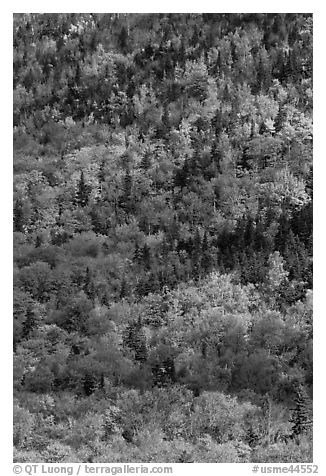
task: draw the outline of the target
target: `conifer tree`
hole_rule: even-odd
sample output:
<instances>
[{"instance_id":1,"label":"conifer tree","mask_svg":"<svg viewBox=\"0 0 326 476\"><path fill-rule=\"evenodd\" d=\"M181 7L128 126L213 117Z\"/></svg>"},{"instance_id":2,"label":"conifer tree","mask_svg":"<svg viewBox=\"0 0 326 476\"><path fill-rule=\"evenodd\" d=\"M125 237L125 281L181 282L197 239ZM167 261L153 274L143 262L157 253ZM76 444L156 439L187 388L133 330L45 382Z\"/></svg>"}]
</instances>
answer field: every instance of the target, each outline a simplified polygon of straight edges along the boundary
<instances>
[{"instance_id":1,"label":"conifer tree","mask_svg":"<svg viewBox=\"0 0 326 476\"><path fill-rule=\"evenodd\" d=\"M217 141L215 140L211 148L211 155L212 161L214 165L216 168L217 173L219 174L222 172L221 168L222 158L223 160L222 154L218 145Z\"/></svg>"},{"instance_id":2,"label":"conifer tree","mask_svg":"<svg viewBox=\"0 0 326 476\"><path fill-rule=\"evenodd\" d=\"M276 133L281 131L286 119L286 114L283 108L281 106L275 119L274 124L275 131Z\"/></svg>"},{"instance_id":3,"label":"conifer tree","mask_svg":"<svg viewBox=\"0 0 326 476\"><path fill-rule=\"evenodd\" d=\"M23 324L23 328L22 335L23 338L27 338L32 330L33 330L37 321L35 314L31 308L28 308L26 312L26 318Z\"/></svg>"},{"instance_id":4,"label":"conifer tree","mask_svg":"<svg viewBox=\"0 0 326 476\"><path fill-rule=\"evenodd\" d=\"M127 284L126 279L127 278L123 277L121 283L120 289L120 293L119 295L120 299L122 299L127 296Z\"/></svg>"},{"instance_id":5,"label":"conifer tree","mask_svg":"<svg viewBox=\"0 0 326 476\"><path fill-rule=\"evenodd\" d=\"M292 436L296 437L303 434L307 434L312 431L312 407L311 400L308 395L306 390L303 385L300 385L297 391L297 394L295 402L296 405L293 411L291 419L292 425Z\"/></svg>"},{"instance_id":6,"label":"conifer tree","mask_svg":"<svg viewBox=\"0 0 326 476\"><path fill-rule=\"evenodd\" d=\"M91 192L91 188L85 181L84 173L82 170L78 186L76 196L76 201L79 206L84 207L88 204L89 198Z\"/></svg>"},{"instance_id":7,"label":"conifer tree","mask_svg":"<svg viewBox=\"0 0 326 476\"><path fill-rule=\"evenodd\" d=\"M151 251L148 245L147 246L146 242L142 249L141 258L142 256L142 262L145 269L149 270L151 266Z\"/></svg>"},{"instance_id":8,"label":"conifer tree","mask_svg":"<svg viewBox=\"0 0 326 476\"><path fill-rule=\"evenodd\" d=\"M25 224L23 208L23 202L19 199L17 199L14 206L14 212L13 210L14 220L14 231L20 232L24 232L24 224Z\"/></svg>"},{"instance_id":9,"label":"conifer tree","mask_svg":"<svg viewBox=\"0 0 326 476\"><path fill-rule=\"evenodd\" d=\"M89 396L95 391L96 387L96 381L95 376L87 372L83 379L83 389L86 396Z\"/></svg>"},{"instance_id":10,"label":"conifer tree","mask_svg":"<svg viewBox=\"0 0 326 476\"><path fill-rule=\"evenodd\" d=\"M100 378L99 388L101 388L103 390L105 387L105 378L103 373L102 371Z\"/></svg>"},{"instance_id":11,"label":"conifer tree","mask_svg":"<svg viewBox=\"0 0 326 476\"><path fill-rule=\"evenodd\" d=\"M200 263L201 257L202 245L199 230L197 227L196 232L193 240L192 247L192 254L191 252L192 260L192 266L193 278L198 279L200 275L201 267L201 261Z\"/></svg>"},{"instance_id":12,"label":"conifer tree","mask_svg":"<svg viewBox=\"0 0 326 476\"><path fill-rule=\"evenodd\" d=\"M98 179L100 183L100 184L104 182L105 182L105 161L104 158L101 162L98 175Z\"/></svg>"},{"instance_id":13,"label":"conifer tree","mask_svg":"<svg viewBox=\"0 0 326 476\"><path fill-rule=\"evenodd\" d=\"M191 172L190 170L189 159L186 159L182 167L176 170L175 175L174 182L174 186L183 188L187 186L190 179Z\"/></svg>"},{"instance_id":14,"label":"conifer tree","mask_svg":"<svg viewBox=\"0 0 326 476\"><path fill-rule=\"evenodd\" d=\"M207 236L207 232L205 231L202 244L202 250L201 267L204 273L208 273L211 268L212 262L212 257L209 250L209 246Z\"/></svg>"},{"instance_id":15,"label":"conifer tree","mask_svg":"<svg viewBox=\"0 0 326 476\"><path fill-rule=\"evenodd\" d=\"M140 318L137 321L129 324L126 330L124 340L124 345L130 349L135 352L135 360L141 362L146 362L148 355L147 349L146 340L142 327L142 323Z\"/></svg>"},{"instance_id":16,"label":"conifer tree","mask_svg":"<svg viewBox=\"0 0 326 476\"><path fill-rule=\"evenodd\" d=\"M169 133L170 129L170 124L169 113L168 109L167 104L165 104L163 109L162 120L162 135L164 136Z\"/></svg>"},{"instance_id":17,"label":"conifer tree","mask_svg":"<svg viewBox=\"0 0 326 476\"><path fill-rule=\"evenodd\" d=\"M92 278L92 274L88 266L87 265L85 278L84 285L84 290L87 296L92 300L94 300L95 296L95 291L93 282Z\"/></svg>"},{"instance_id":18,"label":"conifer tree","mask_svg":"<svg viewBox=\"0 0 326 476\"><path fill-rule=\"evenodd\" d=\"M150 168L151 164L150 155L149 151L146 151L143 156L141 160L141 164L140 165L142 169L147 170Z\"/></svg>"},{"instance_id":19,"label":"conifer tree","mask_svg":"<svg viewBox=\"0 0 326 476\"><path fill-rule=\"evenodd\" d=\"M119 34L118 39L118 45L121 50L124 54L127 52L128 44L128 31L125 25L123 25Z\"/></svg>"},{"instance_id":20,"label":"conifer tree","mask_svg":"<svg viewBox=\"0 0 326 476\"><path fill-rule=\"evenodd\" d=\"M42 239L41 235L38 234L36 237L35 243L35 247L38 248L42 245Z\"/></svg>"},{"instance_id":21,"label":"conifer tree","mask_svg":"<svg viewBox=\"0 0 326 476\"><path fill-rule=\"evenodd\" d=\"M136 241L135 248L133 257L133 261L138 264L141 264L142 262L142 253L140 248L137 242Z\"/></svg>"},{"instance_id":22,"label":"conifer tree","mask_svg":"<svg viewBox=\"0 0 326 476\"><path fill-rule=\"evenodd\" d=\"M125 175L123 181L123 193L120 201L121 205L125 210L128 214L132 212L134 208L134 204L132 202L132 198L131 196L132 192L133 180L130 171L129 167L127 167L125 173Z\"/></svg>"}]
</instances>

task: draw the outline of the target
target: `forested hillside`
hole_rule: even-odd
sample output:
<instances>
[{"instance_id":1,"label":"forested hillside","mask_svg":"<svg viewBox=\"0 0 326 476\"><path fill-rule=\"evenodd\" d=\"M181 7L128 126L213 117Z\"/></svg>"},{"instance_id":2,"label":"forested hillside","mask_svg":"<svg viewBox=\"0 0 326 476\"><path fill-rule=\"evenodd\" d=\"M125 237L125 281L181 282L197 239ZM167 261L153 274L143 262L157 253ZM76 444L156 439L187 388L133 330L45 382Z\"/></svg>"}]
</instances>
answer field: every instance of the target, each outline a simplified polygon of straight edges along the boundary
<instances>
[{"instance_id":1,"label":"forested hillside","mask_svg":"<svg viewBox=\"0 0 326 476\"><path fill-rule=\"evenodd\" d=\"M13 23L14 133L14 460L20 462L312 462L312 16L308 14L15 14Z\"/></svg>"}]
</instances>

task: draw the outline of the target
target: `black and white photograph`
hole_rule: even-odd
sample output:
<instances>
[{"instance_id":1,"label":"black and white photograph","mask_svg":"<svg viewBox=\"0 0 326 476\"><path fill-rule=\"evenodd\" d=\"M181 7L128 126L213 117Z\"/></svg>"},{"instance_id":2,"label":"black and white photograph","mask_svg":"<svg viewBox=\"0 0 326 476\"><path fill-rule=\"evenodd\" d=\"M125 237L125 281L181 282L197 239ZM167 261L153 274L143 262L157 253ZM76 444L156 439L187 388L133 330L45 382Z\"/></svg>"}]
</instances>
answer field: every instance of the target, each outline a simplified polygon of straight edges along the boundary
<instances>
[{"instance_id":1,"label":"black and white photograph","mask_svg":"<svg viewBox=\"0 0 326 476\"><path fill-rule=\"evenodd\" d=\"M12 14L13 100L13 463L23 463L84 464L137 463L251 463L254 468L266 463L291 463L313 468L313 13L16 13Z\"/></svg>"}]
</instances>

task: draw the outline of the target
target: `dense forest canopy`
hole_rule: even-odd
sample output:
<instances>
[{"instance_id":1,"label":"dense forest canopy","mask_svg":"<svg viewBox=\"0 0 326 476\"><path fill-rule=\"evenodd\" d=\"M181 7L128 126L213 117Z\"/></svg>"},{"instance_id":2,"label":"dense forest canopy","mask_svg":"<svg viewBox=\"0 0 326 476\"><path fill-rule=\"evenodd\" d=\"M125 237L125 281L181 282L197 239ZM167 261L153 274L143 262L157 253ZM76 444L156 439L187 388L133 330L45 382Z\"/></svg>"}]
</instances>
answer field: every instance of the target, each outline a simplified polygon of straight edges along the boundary
<instances>
[{"instance_id":1,"label":"dense forest canopy","mask_svg":"<svg viewBox=\"0 0 326 476\"><path fill-rule=\"evenodd\" d=\"M312 457L312 17L308 14L15 14L13 19L14 77L13 133L14 151L14 459L20 462L163 462L310 462Z\"/></svg>"}]
</instances>

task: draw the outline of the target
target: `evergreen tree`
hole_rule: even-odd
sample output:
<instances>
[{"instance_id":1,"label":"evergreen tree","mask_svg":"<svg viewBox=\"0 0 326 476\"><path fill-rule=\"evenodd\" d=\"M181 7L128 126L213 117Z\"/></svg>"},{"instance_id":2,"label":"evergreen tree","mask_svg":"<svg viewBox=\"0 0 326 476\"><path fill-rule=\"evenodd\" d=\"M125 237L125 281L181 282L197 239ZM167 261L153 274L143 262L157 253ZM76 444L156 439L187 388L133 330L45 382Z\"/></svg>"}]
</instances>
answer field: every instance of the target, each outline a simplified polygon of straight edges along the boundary
<instances>
[{"instance_id":1,"label":"evergreen tree","mask_svg":"<svg viewBox=\"0 0 326 476\"><path fill-rule=\"evenodd\" d=\"M202 250L201 267L204 273L206 274L211 270L213 258L210 252L207 235L207 232L205 231L202 244Z\"/></svg>"},{"instance_id":2,"label":"evergreen tree","mask_svg":"<svg viewBox=\"0 0 326 476\"><path fill-rule=\"evenodd\" d=\"M311 401L308 395L306 390L302 384L298 389L296 398L295 403L296 405L293 411L291 419L292 425L292 432L293 438L303 434L309 434L312 430L312 408Z\"/></svg>"},{"instance_id":3,"label":"evergreen tree","mask_svg":"<svg viewBox=\"0 0 326 476\"><path fill-rule=\"evenodd\" d=\"M119 295L120 299L122 299L127 296L127 284L126 279L127 278L123 277L121 283L120 289L120 293Z\"/></svg>"},{"instance_id":4,"label":"evergreen tree","mask_svg":"<svg viewBox=\"0 0 326 476\"><path fill-rule=\"evenodd\" d=\"M28 337L35 327L37 320L34 312L31 308L27 308L26 313L26 318L23 324L22 336L24 339L28 338Z\"/></svg>"},{"instance_id":5,"label":"evergreen tree","mask_svg":"<svg viewBox=\"0 0 326 476\"><path fill-rule=\"evenodd\" d=\"M264 134L268 133L268 128L266 126L265 122L262 122L259 129L259 134L262 135L266 135Z\"/></svg>"},{"instance_id":6,"label":"evergreen tree","mask_svg":"<svg viewBox=\"0 0 326 476\"><path fill-rule=\"evenodd\" d=\"M149 246L145 243L145 244L142 249L141 255L142 263L144 267L146 270L150 270L151 268L151 251Z\"/></svg>"},{"instance_id":7,"label":"evergreen tree","mask_svg":"<svg viewBox=\"0 0 326 476\"><path fill-rule=\"evenodd\" d=\"M170 129L170 122L168 106L165 104L163 109L162 120L162 137L164 137L169 133Z\"/></svg>"},{"instance_id":8,"label":"evergreen tree","mask_svg":"<svg viewBox=\"0 0 326 476\"><path fill-rule=\"evenodd\" d=\"M106 181L105 180L106 175L105 172L105 162L104 158L101 162L98 175L98 179L100 184L101 184Z\"/></svg>"},{"instance_id":9,"label":"evergreen tree","mask_svg":"<svg viewBox=\"0 0 326 476\"><path fill-rule=\"evenodd\" d=\"M142 327L142 323L139 318L137 321L129 324L126 330L124 340L124 345L133 351L135 356L135 360L139 362L144 362L148 359L148 354L146 340Z\"/></svg>"},{"instance_id":10,"label":"evergreen tree","mask_svg":"<svg viewBox=\"0 0 326 476\"><path fill-rule=\"evenodd\" d=\"M248 248L252 248L254 247L255 239L255 227L253 219L250 217L249 217L246 222L246 226L244 236L244 240L245 244Z\"/></svg>"},{"instance_id":11,"label":"evergreen tree","mask_svg":"<svg viewBox=\"0 0 326 476\"><path fill-rule=\"evenodd\" d=\"M79 206L84 207L88 204L89 198L91 192L91 188L85 181L84 173L82 170L78 186L76 196L76 202Z\"/></svg>"},{"instance_id":12,"label":"evergreen tree","mask_svg":"<svg viewBox=\"0 0 326 476\"><path fill-rule=\"evenodd\" d=\"M103 390L105 387L105 378L103 372L102 372L100 377L99 388Z\"/></svg>"},{"instance_id":13,"label":"evergreen tree","mask_svg":"<svg viewBox=\"0 0 326 476\"><path fill-rule=\"evenodd\" d=\"M118 45L121 51L125 54L127 53L128 45L128 31L125 25L123 25L120 31L118 38Z\"/></svg>"},{"instance_id":14,"label":"evergreen tree","mask_svg":"<svg viewBox=\"0 0 326 476\"><path fill-rule=\"evenodd\" d=\"M38 234L36 237L35 243L35 247L38 248L42 245L42 239L41 235Z\"/></svg>"},{"instance_id":15,"label":"evergreen tree","mask_svg":"<svg viewBox=\"0 0 326 476\"><path fill-rule=\"evenodd\" d=\"M17 199L14 206L14 210L13 214L14 218L14 231L20 232L24 232L24 227L25 223L23 207L23 202L19 199Z\"/></svg>"},{"instance_id":16,"label":"evergreen tree","mask_svg":"<svg viewBox=\"0 0 326 476\"><path fill-rule=\"evenodd\" d=\"M174 182L174 186L176 187L180 187L181 189L187 186L188 180L190 173L188 160L186 159L182 167L177 169L175 173Z\"/></svg>"},{"instance_id":17,"label":"evergreen tree","mask_svg":"<svg viewBox=\"0 0 326 476\"><path fill-rule=\"evenodd\" d=\"M274 122L275 132L277 133L281 131L285 122L286 118L286 114L284 110L284 108L280 107L277 115Z\"/></svg>"},{"instance_id":18,"label":"evergreen tree","mask_svg":"<svg viewBox=\"0 0 326 476\"><path fill-rule=\"evenodd\" d=\"M220 148L218 145L217 141L215 140L211 148L211 153L212 163L213 163L217 173L220 174L221 174L222 170L221 169L221 165L223 158Z\"/></svg>"},{"instance_id":19,"label":"evergreen tree","mask_svg":"<svg viewBox=\"0 0 326 476\"><path fill-rule=\"evenodd\" d=\"M251 121L250 139L254 139L256 135L256 125L255 121Z\"/></svg>"},{"instance_id":20,"label":"evergreen tree","mask_svg":"<svg viewBox=\"0 0 326 476\"><path fill-rule=\"evenodd\" d=\"M142 157L140 166L141 166L142 169L146 171L147 170L149 169L151 165L150 152L148 151L146 151Z\"/></svg>"},{"instance_id":21,"label":"evergreen tree","mask_svg":"<svg viewBox=\"0 0 326 476\"><path fill-rule=\"evenodd\" d=\"M141 264L142 262L142 253L140 248L137 242L136 241L135 248L133 258L134 262L138 264Z\"/></svg>"},{"instance_id":22,"label":"evergreen tree","mask_svg":"<svg viewBox=\"0 0 326 476\"><path fill-rule=\"evenodd\" d=\"M132 194L133 180L130 171L129 167L126 168L124 179L123 182L123 191L120 203L127 213L131 213L134 209L134 204L132 201Z\"/></svg>"},{"instance_id":23,"label":"evergreen tree","mask_svg":"<svg viewBox=\"0 0 326 476\"><path fill-rule=\"evenodd\" d=\"M95 291L92 276L92 274L88 266L86 269L86 273L84 283L84 290L89 299L94 300L96 294Z\"/></svg>"},{"instance_id":24,"label":"evergreen tree","mask_svg":"<svg viewBox=\"0 0 326 476\"><path fill-rule=\"evenodd\" d=\"M95 376L89 373L86 373L83 379L83 389L86 396L90 396L95 391L97 386L96 384L96 380Z\"/></svg>"},{"instance_id":25,"label":"evergreen tree","mask_svg":"<svg viewBox=\"0 0 326 476\"><path fill-rule=\"evenodd\" d=\"M275 237L275 248L283 254L288 240L288 236L291 228L290 227L290 223L287 215L287 211L284 209L279 219L279 224L278 231Z\"/></svg>"}]
</instances>

